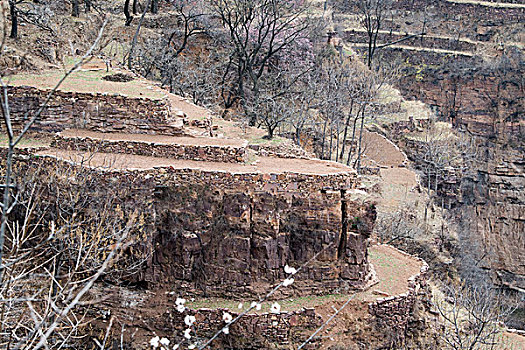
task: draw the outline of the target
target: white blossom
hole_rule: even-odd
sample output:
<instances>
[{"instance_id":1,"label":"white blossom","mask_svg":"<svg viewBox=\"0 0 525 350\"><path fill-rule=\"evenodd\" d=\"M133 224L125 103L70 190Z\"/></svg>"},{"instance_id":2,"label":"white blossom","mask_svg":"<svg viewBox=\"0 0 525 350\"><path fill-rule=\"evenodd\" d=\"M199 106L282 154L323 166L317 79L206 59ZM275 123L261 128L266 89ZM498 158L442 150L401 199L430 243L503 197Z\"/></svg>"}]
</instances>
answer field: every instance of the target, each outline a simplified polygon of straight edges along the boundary
<instances>
[{"instance_id":1,"label":"white blossom","mask_svg":"<svg viewBox=\"0 0 525 350\"><path fill-rule=\"evenodd\" d=\"M186 301L184 298L177 297L176 302L175 300L176 305L184 305Z\"/></svg>"},{"instance_id":2,"label":"white blossom","mask_svg":"<svg viewBox=\"0 0 525 350\"><path fill-rule=\"evenodd\" d=\"M153 348L157 348L159 347L159 343L160 337L158 336L156 336L150 339L150 344Z\"/></svg>"},{"instance_id":3,"label":"white blossom","mask_svg":"<svg viewBox=\"0 0 525 350\"><path fill-rule=\"evenodd\" d=\"M223 317L224 322L229 323L231 322L233 318L232 315L226 312L224 312Z\"/></svg>"},{"instance_id":4,"label":"white blossom","mask_svg":"<svg viewBox=\"0 0 525 350\"><path fill-rule=\"evenodd\" d=\"M277 321L273 321L272 324L273 326L277 326L278 324L278 322Z\"/></svg>"},{"instance_id":5,"label":"white blossom","mask_svg":"<svg viewBox=\"0 0 525 350\"><path fill-rule=\"evenodd\" d=\"M238 305L238 309L242 309L243 307L243 303L239 303Z\"/></svg>"},{"instance_id":6,"label":"white blossom","mask_svg":"<svg viewBox=\"0 0 525 350\"><path fill-rule=\"evenodd\" d=\"M185 319L184 320L185 324L190 327L192 326L192 325L196 320L195 316L191 315L186 315Z\"/></svg>"},{"instance_id":7,"label":"white blossom","mask_svg":"<svg viewBox=\"0 0 525 350\"><path fill-rule=\"evenodd\" d=\"M184 337L189 340L190 338L191 340L191 334L190 336L191 328L190 330L189 328L185 330L184 333Z\"/></svg>"},{"instance_id":8,"label":"white blossom","mask_svg":"<svg viewBox=\"0 0 525 350\"><path fill-rule=\"evenodd\" d=\"M271 312L274 313L280 313L281 307L279 303L276 302L271 305Z\"/></svg>"},{"instance_id":9,"label":"white blossom","mask_svg":"<svg viewBox=\"0 0 525 350\"><path fill-rule=\"evenodd\" d=\"M223 329L223 333L225 334L229 334L229 328L228 327L224 327Z\"/></svg>"},{"instance_id":10,"label":"white blossom","mask_svg":"<svg viewBox=\"0 0 525 350\"><path fill-rule=\"evenodd\" d=\"M184 305L180 304L181 305L177 305L176 309L179 313L183 313L185 310L186 309Z\"/></svg>"},{"instance_id":11,"label":"white blossom","mask_svg":"<svg viewBox=\"0 0 525 350\"><path fill-rule=\"evenodd\" d=\"M180 344L175 344L172 349L173 350L177 350L180 346Z\"/></svg>"},{"instance_id":12,"label":"white blossom","mask_svg":"<svg viewBox=\"0 0 525 350\"><path fill-rule=\"evenodd\" d=\"M161 339L160 340L160 344L165 345L163 346L168 346L170 344L170 340L164 337Z\"/></svg>"},{"instance_id":13,"label":"white blossom","mask_svg":"<svg viewBox=\"0 0 525 350\"><path fill-rule=\"evenodd\" d=\"M188 346L188 349L192 350L195 349L196 345L194 344L192 344Z\"/></svg>"},{"instance_id":14,"label":"white blossom","mask_svg":"<svg viewBox=\"0 0 525 350\"><path fill-rule=\"evenodd\" d=\"M288 265L287 264L284 268L285 273L289 274L293 274L292 275L297 273L297 270L295 268L291 267Z\"/></svg>"},{"instance_id":15,"label":"white blossom","mask_svg":"<svg viewBox=\"0 0 525 350\"><path fill-rule=\"evenodd\" d=\"M292 284L293 284L294 280L294 278L288 278L283 281L283 286L286 287Z\"/></svg>"}]
</instances>

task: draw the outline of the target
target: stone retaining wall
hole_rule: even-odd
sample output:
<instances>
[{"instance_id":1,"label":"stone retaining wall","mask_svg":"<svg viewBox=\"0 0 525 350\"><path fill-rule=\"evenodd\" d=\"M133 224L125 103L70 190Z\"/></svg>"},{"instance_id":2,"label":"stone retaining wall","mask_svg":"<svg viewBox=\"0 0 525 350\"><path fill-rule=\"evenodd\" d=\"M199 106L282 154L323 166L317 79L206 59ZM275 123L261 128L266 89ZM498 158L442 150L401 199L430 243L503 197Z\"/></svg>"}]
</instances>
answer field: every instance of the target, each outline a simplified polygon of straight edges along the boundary
<instances>
[{"instance_id":1,"label":"stone retaining wall","mask_svg":"<svg viewBox=\"0 0 525 350\"><path fill-rule=\"evenodd\" d=\"M420 259L422 266L420 272L408 279L408 291L398 295L379 299L369 304L369 313L373 316L379 324L386 325L396 331L398 336L403 336L407 330L408 324L413 315L413 311L417 301L421 300L425 302L430 299L429 285L427 280L428 266L424 260ZM397 250L413 259L414 257L402 251Z\"/></svg>"},{"instance_id":2,"label":"stone retaining wall","mask_svg":"<svg viewBox=\"0 0 525 350\"><path fill-rule=\"evenodd\" d=\"M416 36L399 42L399 45L403 45L426 48L433 49L442 49L458 51L474 52L476 48L476 44L457 40L453 38L445 39L447 38L440 38L428 36ZM344 39L352 43L368 43L368 37L366 32L350 30L344 32ZM407 37L407 35L392 34L386 33L378 33L378 46L382 43L388 43L403 39Z\"/></svg>"},{"instance_id":3,"label":"stone retaining wall","mask_svg":"<svg viewBox=\"0 0 525 350\"><path fill-rule=\"evenodd\" d=\"M426 0L399 0L394 3L396 8L409 11L424 10L425 8L434 7L436 11L445 15L445 19L462 19L466 21L470 18L478 20L494 22L495 20L508 22L513 21L523 21L523 16L525 12L524 8L497 7L485 6L481 4L465 3L457 3L444 0L434 0L430 1ZM493 2L511 2L509 1L498 1Z\"/></svg>"},{"instance_id":4,"label":"stone retaining wall","mask_svg":"<svg viewBox=\"0 0 525 350\"><path fill-rule=\"evenodd\" d=\"M242 349L246 348L253 349L276 349L294 344L300 344L323 323L321 316L317 314L313 308L304 308L296 311L279 313L246 314L230 328L227 336L223 334L216 341L216 346L222 343L221 339L223 337L229 348ZM202 337L210 337L224 326L223 316L224 312L228 312L235 318L238 314L226 309L209 309L203 308L198 310L192 310L188 313L195 315L197 320L194 327L196 334ZM176 326L180 336L186 327L184 325L184 314L179 313L174 310L170 315L169 323ZM305 349L319 349L318 338L312 341Z\"/></svg>"},{"instance_id":5,"label":"stone retaining wall","mask_svg":"<svg viewBox=\"0 0 525 350\"><path fill-rule=\"evenodd\" d=\"M248 146L250 149L255 151L258 155L268 157L288 158L303 159L310 159L315 158L315 154L308 152L299 146L293 147L287 147L287 145L278 146L270 145L254 145L252 144Z\"/></svg>"},{"instance_id":6,"label":"stone retaining wall","mask_svg":"<svg viewBox=\"0 0 525 350\"><path fill-rule=\"evenodd\" d=\"M169 125L175 121L172 117L170 111L170 103L166 100L158 100L142 98L133 98L117 95L110 95L98 93L84 93L57 91L51 99L47 107L33 128L35 130L60 131L66 128L80 128L103 132L118 132L146 134L180 135L183 131L178 127ZM13 87L8 88L13 126L20 129L45 100L49 91L26 86ZM28 117L24 116L29 112Z\"/></svg>"},{"instance_id":7,"label":"stone retaining wall","mask_svg":"<svg viewBox=\"0 0 525 350\"><path fill-rule=\"evenodd\" d=\"M87 137L64 137L58 134L54 139L52 146L59 149L74 150L120 154L131 154L145 156L151 156L182 160L189 160L215 162L242 163L246 162L246 147L220 146L196 145L165 144L157 143L151 143L139 141L104 140Z\"/></svg>"}]
</instances>

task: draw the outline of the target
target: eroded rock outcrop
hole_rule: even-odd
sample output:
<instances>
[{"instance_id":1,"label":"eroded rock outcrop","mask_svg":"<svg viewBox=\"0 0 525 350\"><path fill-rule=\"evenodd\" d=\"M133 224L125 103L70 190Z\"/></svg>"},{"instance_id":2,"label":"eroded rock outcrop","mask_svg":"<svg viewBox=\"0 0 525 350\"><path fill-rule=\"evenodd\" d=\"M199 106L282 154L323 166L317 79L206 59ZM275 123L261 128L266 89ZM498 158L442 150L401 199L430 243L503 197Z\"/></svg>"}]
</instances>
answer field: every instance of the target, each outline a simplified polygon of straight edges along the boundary
<instances>
[{"instance_id":1,"label":"eroded rock outcrop","mask_svg":"<svg viewBox=\"0 0 525 350\"><path fill-rule=\"evenodd\" d=\"M367 245L375 218L374 206L354 198L352 194L358 183L357 176L352 169L327 174L275 173L237 173L161 167L147 170L107 170L86 168L95 179L98 188L126 189L131 191L119 199L121 207L144 213L147 229L135 238L128 261L137 261L146 257L146 263L128 280L135 283L146 283L152 288L167 288L190 294L240 298L259 294L285 278L283 268L286 264L297 267L318 256L300 271L292 288L287 288L281 295L306 295L339 292L364 288L375 281L375 275L368 262ZM40 156L34 160L33 166L53 166L59 159ZM93 192L94 196L105 192Z\"/></svg>"}]
</instances>

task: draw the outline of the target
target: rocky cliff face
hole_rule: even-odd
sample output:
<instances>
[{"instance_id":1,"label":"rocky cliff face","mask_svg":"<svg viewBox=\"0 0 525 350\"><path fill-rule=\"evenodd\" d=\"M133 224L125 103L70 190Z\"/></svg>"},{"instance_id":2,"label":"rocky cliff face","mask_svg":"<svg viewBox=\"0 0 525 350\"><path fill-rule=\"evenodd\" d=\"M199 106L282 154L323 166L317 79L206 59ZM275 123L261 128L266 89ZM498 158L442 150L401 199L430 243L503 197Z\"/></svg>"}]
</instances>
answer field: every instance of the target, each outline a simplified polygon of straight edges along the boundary
<instances>
[{"instance_id":1,"label":"rocky cliff face","mask_svg":"<svg viewBox=\"0 0 525 350\"><path fill-rule=\"evenodd\" d=\"M291 173L235 173L186 169L173 169L168 167L148 170L129 170L107 171L88 169L98 188L112 188L125 194L118 199L120 207L128 214L135 210L144 214L145 230L135 235L133 243L123 259L131 264L145 258L145 264L132 276L126 278L130 282L147 284L149 288L175 290L179 293L234 298L250 297L267 291L285 278L284 265L298 267L320 254L295 276L296 282L289 288L283 288L280 296L323 294L364 288L375 281L375 275L368 261L367 245L375 218L374 206L353 197L358 182L356 174L352 170L322 175ZM35 160L34 166L53 166L59 159L42 157ZM93 191L92 196L103 196L104 192Z\"/></svg>"},{"instance_id":2,"label":"rocky cliff face","mask_svg":"<svg viewBox=\"0 0 525 350\"><path fill-rule=\"evenodd\" d=\"M519 53L511 52L501 58L495 65L475 68L452 64L426 70L421 79L405 77L404 92L407 96L419 99L435 107L439 112L444 120L451 121L455 127L471 137L477 145L477 155L472 167L462 176L454 177L440 184L440 194L452 200L452 206L458 206L454 211L454 216L480 251L484 266L493 270L496 282L512 288L525 288L525 228L524 223L525 207L524 146L525 120L524 112L525 88L521 76L523 69L523 60Z\"/></svg>"},{"instance_id":3,"label":"rocky cliff face","mask_svg":"<svg viewBox=\"0 0 525 350\"><path fill-rule=\"evenodd\" d=\"M295 289L285 292L291 294L316 294L364 287L370 282L371 272L367 257L367 242L375 217L373 207L352 201L347 193L353 185L352 176L307 176L284 174L239 175L205 173L173 174L155 184L153 197L156 216L156 231L152 243L155 248L152 258L142 277L151 284L166 284L198 294L233 297L240 297L264 292L273 284L285 278L283 267L287 264L298 267L320 252L320 256L301 271L296 279Z\"/></svg>"},{"instance_id":4,"label":"rocky cliff face","mask_svg":"<svg viewBox=\"0 0 525 350\"><path fill-rule=\"evenodd\" d=\"M463 222L470 223L470 239L479 242L480 256L485 257L482 261L484 267L492 269L496 281L501 284L513 289L525 289L525 160L524 155L525 149L523 145L515 149L509 146L493 145L485 149L488 155L486 166L479 168L473 177L467 177L461 182L460 195L461 206L456 210L456 214Z\"/></svg>"},{"instance_id":5,"label":"rocky cliff face","mask_svg":"<svg viewBox=\"0 0 525 350\"><path fill-rule=\"evenodd\" d=\"M417 74L408 69L400 85L403 94L409 98L418 99L436 108L443 119L449 120L456 126L473 134L489 137L496 137L508 133L523 137L525 130L525 120L523 116L525 100L525 86L522 79L523 59L519 53L512 53L501 58L494 67L477 65L467 61L457 60L443 65L437 68L428 68ZM510 57L514 54L518 57Z\"/></svg>"}]
</instances>

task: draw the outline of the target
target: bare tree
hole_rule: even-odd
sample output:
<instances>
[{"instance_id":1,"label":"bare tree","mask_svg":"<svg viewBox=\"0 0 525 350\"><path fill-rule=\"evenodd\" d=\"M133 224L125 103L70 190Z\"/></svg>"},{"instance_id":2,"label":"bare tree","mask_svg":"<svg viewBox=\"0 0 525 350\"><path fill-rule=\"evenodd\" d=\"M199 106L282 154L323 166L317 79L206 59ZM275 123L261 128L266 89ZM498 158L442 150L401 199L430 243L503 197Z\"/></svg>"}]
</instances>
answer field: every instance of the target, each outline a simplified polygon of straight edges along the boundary
<instances>
[{"instance_id":1,"label":"bare tree","mask_svg":"<svg viewBox=\"0 0 525 350\"><path fill-rule=\"evenodd\" d=\"M75 17L79 17L80 15L79 0L72 0L72 16Z\"/></svg>"},{"instance_id":2,"label":"bare tree","mask_svg":"<svg viewBox=\"0 0 525 350\"><path fill-rule=\"evenodd\" d=\"M148 0L142 14L138 24L134 35L132 40L129 52L127 56L127 63L128 69L132 70L132 65L134 57L134 53L138 38L147 10L152 0ZM129 0L125 0L128 8L128 15L129 13Z\"/></svg>"},{"instance_id":3,"label":"bare tree","mask_svg":"<svg viewBox=\"0 0 525 350\"><path fill-rule=\"evenodd\" d=\"M310 21L305 15L308 8L302 1L252 0L220 0L212 3L213 10L220 19L227 32L232 49L228 55L228 63L222 84L225 87L231 84L232 89L224 88L222 97L226 109L230 108L238 101L244 106L249 99L257 100L260 90L260 80L267 71L270 65L276 61L278 56L283 57L289 50L292 44L300 44L302 40L307 38ZM255 125L257 121L257 114L252 114L248 116L250 125Z\"/></svg>"},{"instance_id":4,"label":"bare tree","mask_svg":"<svg viewBox=\"0 0 525 350\"><path fill-rule=\"evenodd\" d=\"M368 46L367 65L371 67L374 56L377 46L377 39L380 28L381 29L388 10L390 8L390 4L389 0L364 0L359 2L360 20L361 24L366 30L368 38Z\"/></svg>"},{"instance_id":5,"label":"bare tree","mask_svg":"<svg viewBox=\"0 0 525 350\"><path fill-rule=\"evenodd\" d=\"M17 5L21 3L23 1L21 0L9 0L9 7L11 19L11 25L10 38L16 39L18 36L18 10Z\"/></svg>"},{"instance_id":6,"label":"bare tree","mask_svg":"<svg viewBox=\"0 0 525 350\"><path fill-rule=\"evenodd\" d=\"M150 9L152 14L156 14L158 13L159 3L158 5L158 0L152 0L151 3L151 9Z\"/></svg>"},{"instance_id":7,"label":"bare tree","mask_svg":"<svg viewBox=\"0 0 525 350\"><path fill-rule=\"evenodd\" d=\"M174 22L172 27L165 30L161 33L161 40L154 40L143 47L141 53L137 55L141 61L140 64L143 68L143 74L147 77L155 70L159 71L161 75L172 75L177 67L177 60L190 60L191 58L180 55L191 46L195 48L192 41L199 36L203 36L208 40L212 40L215 38L208 34L210 26L209 20L209 16L205 11L204 5L201 1L196 2L185 0L177 0L171 2ZM195 52L195 55L200 56L199 52ZM195 64L198 64L198 60L195 60Z\"/></svg>"},{"instance_id":8,"label":"bare tree","mask_svg":"<svg viewBox=\"0 0 525 350\"><path fill-rule=\"evenodd\" d=\"M130 26L133 19L133 17L130 13L129 7L130 5L130 0L125 0L124 7L124 14L126 19L125 22L125 26ZM132 13L135 14L135 12Z\"/></svg>"},{"instance_id":9,"label":"bare tree","mask_svg":"<svg viewBox=\"0 0 525 350\"><path fill-rule=\"evenodd\" d=\"M451 349L460 350L495 349L499 341L498 336L501 332L501 324L515 308L508 304L502 293L486 285L476 286L466 284L458 286L445 286L445 297L434 304L445 323L440 333L442 341Z\"/></svg>"}]
</instances>

